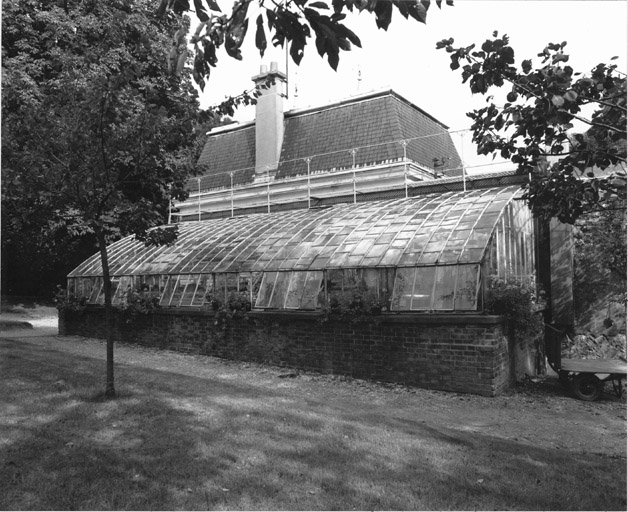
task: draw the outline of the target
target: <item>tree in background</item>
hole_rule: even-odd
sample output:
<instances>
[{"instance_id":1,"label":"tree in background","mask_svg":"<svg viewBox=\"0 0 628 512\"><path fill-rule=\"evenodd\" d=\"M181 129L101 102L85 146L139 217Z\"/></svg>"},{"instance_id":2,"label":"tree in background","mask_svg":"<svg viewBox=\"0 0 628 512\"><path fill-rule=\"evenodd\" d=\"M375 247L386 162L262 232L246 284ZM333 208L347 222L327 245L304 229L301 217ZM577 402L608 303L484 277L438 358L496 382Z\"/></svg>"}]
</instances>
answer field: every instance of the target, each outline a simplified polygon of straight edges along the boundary
<instances>
[{"instance_id":1,"label":"tree in background","mask_svg":"<svg viewBox=\"0 0 628 512\"><path fill-rule=\"evenodd\" d=\"M452 70L461 70L463 83L468 83L472 93L487 95L492 88L509 88L504 104L496 104L492 95L487 96L487 106L467 114L472 120L473 139L482 155L500 155L516 164L518 172L531 176L524 195L536 216L546 220L554 217L563 222L575 225L575 251L574 300L579 321L584 322L597 306L607 307L610 315L611 302L626 303L626 76L615 65L600 63L587 74L576 72L568 65L569 57L564 51L566 43L547 45L539 55L541 65L533 66L532 60L522 60L519 68L515 64L515 54L506 36L499 37L495 34L478 49L473 45L466 47L453 47L454 39L443 40L436 45L450 54Z\"/></svg>"},{"instance_id":2,"label":"tree in background","mask_svg":"<svg viewBox=\"0 0 628 512\"><path fill-rule=\"evenodd\" d=\"M492 39L486 40L478 50L474 45L455 48L453 38L439 42L436 47L450 53L452 70L461 69L463 83L468 83L473 94L487 94L491 88L510 87L505 103L497 106L492 95L487 96L487 106L467 114L472 120L473 139L481 155L498 154L516 164L518 172L532 177L525 195L535 216L547 219L554 217L565 223L574 223L583 213L606 208L610 200L626 200L626 75L618 71L616 65L599 64L587 74L576 72L567 64L569 56L563 52L567 43L549 44L538 55L541 59L540 66L534 68L531 60L522 60L520 68L515 66L515 54L506 35L499 38L495 31ZM585 127L585 133L578 133L573 129L577 123Z\"/></svg>"},{"instance_id":3,"label":"tree in background","mask_svg":"<svg viewBox=\"0 0 628 512\"><path fill-rule=\"evenodd\" d=\"M606 209L587 214L576 222L574 233L574 299L576 318L583 325L592 319L593 312L606 313L609 320L611 309L615 309L610 303L622 305L625 313L627 283L626 218L626 202L615 199L608 202ZM608 313L598 308L608 309Z\"/></svg>"},{"instance_id":4,"label":"tree in background","mask_svg":"<svg viewBox=\"0 0 628 512\"><path fill-rule=\"evenodd\" d=\"M3 227L7 226L14 243L18 232L30 227L42 244L60 235L92 237L101 255L108 330L106 396L115 396L113 369L113 343L111 327L112 290L108 267L107 244L130 233L149 244L168 244L176 238L176 227L155 228L164 224L171 199L183 200L186 196L185 185L187 177L194 171L198 148L196 142L199 117L197 95L188 72L173 76L164 72L163 56L172 42L168 35L181 21L167 17L157 18L153 2L146 0L37 2L33 0L15 0L3 3L2 175Z\"/></svg>"}]
</instances>

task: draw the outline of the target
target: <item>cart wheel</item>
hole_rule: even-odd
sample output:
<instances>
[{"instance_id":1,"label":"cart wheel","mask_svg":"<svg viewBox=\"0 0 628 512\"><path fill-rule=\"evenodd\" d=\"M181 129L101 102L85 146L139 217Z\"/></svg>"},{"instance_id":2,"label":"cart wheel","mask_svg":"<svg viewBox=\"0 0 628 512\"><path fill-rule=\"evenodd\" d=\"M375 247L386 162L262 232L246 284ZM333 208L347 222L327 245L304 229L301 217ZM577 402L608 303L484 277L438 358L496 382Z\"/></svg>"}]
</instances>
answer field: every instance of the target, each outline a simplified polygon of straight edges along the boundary
<instances>
[{"instance_id":1,"label":"cart wheel","mask_svg":"<svg viewBox=\"0 0 628 512\"><path fill-rule=\"evenodd\" d=\"M623 388L624 386L622 381L621 378L617 379L613 377L612 382L614 391L617 397L621 398L623 394Z\"/></svg>"},{"instance_id":2,"label":"cart wheel","mask_svg":"<svg viewBox=\"0 0 628 512\"><path fill-rule=\"evenodd\" d=\"M588 374L579 374L574 377L572 384L572 388L577 398L586 401L592 401L596 400L601 396L603 388L603 383L595 374Z\"/></svg>"}]
</instances>

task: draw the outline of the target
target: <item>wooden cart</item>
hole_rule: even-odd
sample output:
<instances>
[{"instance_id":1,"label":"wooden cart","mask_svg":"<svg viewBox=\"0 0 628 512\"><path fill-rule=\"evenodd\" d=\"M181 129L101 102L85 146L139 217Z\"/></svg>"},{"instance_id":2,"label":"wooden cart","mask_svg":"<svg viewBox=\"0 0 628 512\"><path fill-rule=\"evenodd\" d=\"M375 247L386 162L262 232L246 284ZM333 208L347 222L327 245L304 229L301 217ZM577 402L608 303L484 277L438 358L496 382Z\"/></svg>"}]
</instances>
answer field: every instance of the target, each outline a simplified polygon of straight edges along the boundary
<instances>
[{"instance_id":1,"label":"wooden cart","mask_svg":"<svg viewBox=\"0 0 628 512\"><path fill-rule=\"evenodd\" d=\"M558 375L560 379L569 386L578 399L590 401L597 400L601 396L605 382L611 381L616 395L621 397L623 388L622 381L626 379L627 369L627 361L619 359L561 359L561 342L564 334L549 326L553 332L549 331L546 336L546 352L548 361L551 367Z\"/></svg>"}]
</instances>

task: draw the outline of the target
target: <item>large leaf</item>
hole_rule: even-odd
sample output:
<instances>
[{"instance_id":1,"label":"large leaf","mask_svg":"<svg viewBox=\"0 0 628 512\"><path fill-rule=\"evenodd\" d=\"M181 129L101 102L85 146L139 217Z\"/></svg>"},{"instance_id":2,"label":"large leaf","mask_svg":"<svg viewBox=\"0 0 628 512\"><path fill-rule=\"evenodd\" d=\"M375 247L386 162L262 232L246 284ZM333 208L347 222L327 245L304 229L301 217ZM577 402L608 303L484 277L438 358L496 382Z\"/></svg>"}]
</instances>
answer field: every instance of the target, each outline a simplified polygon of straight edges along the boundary
<instances>
[{"instance_id":1,"label":"large leaf","mask_svg":"<svg viewBox=\"0 0 628 512\"><path fill-rule=\"evenodd\" d=\"M256 38L255 39L256 46L260 52L260 55L263 56L267 47L267 42L264 28L264 24L263 15L261 13L257 18Z\"/></svg>"},{"instance_id":2,"label":"large leaf","mask_svg":"<svg viewBox=\"0 0 628 512\"><path fill-rule=\"evenodd\" d=\"M194 0L194 2L196 14L200 21L203 22L208 21L209 17L207 13L203 4L203 0Z\"/></svg>"},{"instance_id":3,"label":"large leaf","mask_svg":"<svg viewBox=\"0 0 628 512\"><path fill-rule=\"evenodd\" d=\"M392 2L385 0L378 0L375 6L374 10L376 17L376 24L378 28L382 29L387 30L390 24L392 15Z\"/></svg>"},{"instance_id":4,"label":"large leaf","mask_svg":"<svg viewBox=\"0 0 628 512\"><path fill-rule=\"evenodd\" d=\"M219 6L216 1L217 0L207 0L209 6L212 11L218 12L222 12Z\"/></svg>"},{"instance_id":5,"label":"large leaf","mask_svg":"<svg viewBox=\"0 0 628 512\"><path fill-rule=\"evenodd\" d=\"M230 56L241 61L242 57L240 49L244 41L248 27L247 11L250 3L246 0L240 0L235 4L232 17L227 26L227 33L225 39L225 49Z\"/></svg>"}]
</instances>

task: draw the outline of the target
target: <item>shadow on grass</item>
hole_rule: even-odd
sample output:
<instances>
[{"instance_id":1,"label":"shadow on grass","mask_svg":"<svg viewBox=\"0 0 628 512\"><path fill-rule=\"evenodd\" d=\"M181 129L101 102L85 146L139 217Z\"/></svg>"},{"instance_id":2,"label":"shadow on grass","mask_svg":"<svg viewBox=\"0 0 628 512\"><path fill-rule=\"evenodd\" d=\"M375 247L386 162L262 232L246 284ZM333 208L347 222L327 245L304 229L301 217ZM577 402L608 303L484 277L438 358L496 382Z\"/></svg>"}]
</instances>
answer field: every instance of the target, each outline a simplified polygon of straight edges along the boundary
<instances>
[{"instance_id":1,"label":"shadow on grass","mask_svg":"<svg viewBox=\"0 0 628 512\"><path fill-rule=\"evenodd\" d=\"M293 392L143 368L117 364L118 382L123 382L117 400L102 400L100 389L105 362L0 339L0 376L4 390L0 423L0 509L189 509L414 509L626 509L625 460L555 450L551 451L475 432L463 432L434 425L427 416L410 420L310 397L303 399Z\"/></svg>"}]
</instances>

